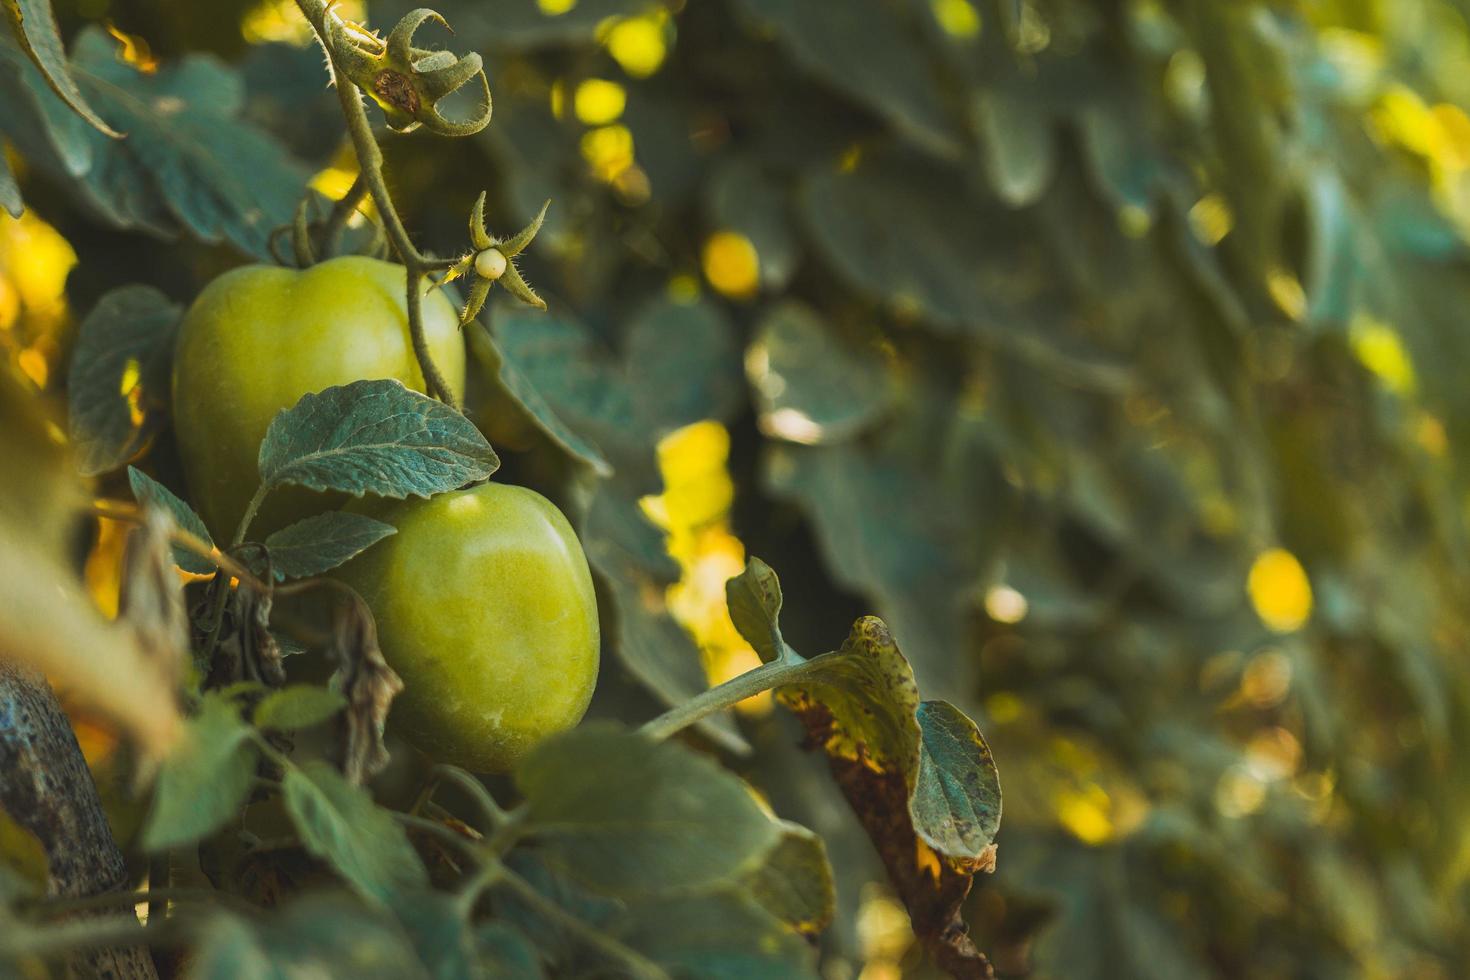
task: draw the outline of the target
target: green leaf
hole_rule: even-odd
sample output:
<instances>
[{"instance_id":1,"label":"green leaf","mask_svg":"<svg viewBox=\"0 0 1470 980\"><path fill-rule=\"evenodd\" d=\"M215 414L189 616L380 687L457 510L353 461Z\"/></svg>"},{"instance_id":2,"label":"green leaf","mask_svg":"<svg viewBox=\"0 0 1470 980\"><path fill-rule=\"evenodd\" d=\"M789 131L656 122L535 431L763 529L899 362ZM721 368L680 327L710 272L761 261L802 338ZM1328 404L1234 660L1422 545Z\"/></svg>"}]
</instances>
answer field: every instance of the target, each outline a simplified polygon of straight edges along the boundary
<instances>
[{"instance_id":1,"label":"green leaf","mask_svg":"<svg viewBox=\"0 0 1470 980\"><path fill-rule=\"evenodd\" d=\"M799 824L782 821L782 838L756 869L745 878L744 885L756 902L770 914L805 934L815 935L823 931L834 917L836 904L834 880L825 844L821 837Z\"/></svg>"},{"instance_id":2,"label":"green leaf","mask_svg":"<svg viewBox=\"0 0 1470 980\"><path fill-rule=\"evenodd\" d=\"M742 6L770 28L805 70L834 85L867 106L915 144L943 157L959 157L962 143L946 108L941 88L933 70L933 60L918 42L912 23L898 15L896 6L877 0L843 0L842 4L792 3L785 0L740 0Z\"/></svg>"},{"instance_id":3,"label":"green leaf","mask_svg":"<svg viewBox=\"0 0 1470 980\"><path fill-rule=\"evenodd\" d=\"M144 849L155 853L196 841L218 829L238 813L248 794L256 771L257 751L251 740L251 729L240 719L237 708L226 699L206 695L198 716L188 721L177 747L163 764L156 783L152 807L141 837Z\"/></svg>"},{"instance_id":4,"label":"green leaf","mask_svg":"<svg viewBox=\"0 0 1470 980\"><path fill-rule=\"evenodd\" d=\"M610 475L612 468L597 448L568 427L539 391L537 387L512 358L506 356L484 325L477 320L467 327L468 347L492 386L503 396L489 398L488 411L519 410L554 443L570 456L588 466L600 476Z\"/></svg>"},{"instance_id":5,"label":"green leaf","mask_svg":"<svg viewBox=\"0 0 1470 980\"><path fill-rule=\"evenodd\" d=\"M881 301L896 317L919 320L945 335L980 336L1026 350L1050 348L1067 322L1044 307L1055 297L1056 283L1036 246L1017 243L1016 213L982 205L953 171L910 158L881 154L847 174L826 167L809 176L799 203L818 252L855 291Z\"/></svg>"},{"instance_id":6,"label":"green leaf","mask_svg":"<svg viewBox=\"0 0 1470 980\"><path fill-rule=\"evenodd\" d=\"M706 183L707 207L713 228L737 231L751 241L757 253L759 284L763 290L783 289L795 273L801 256L801 246L794 223L788 187L773 174L765 172L754 157L733 156Z\"/></svg>"},{"instance_id":7,"label":"green leaf","mask_svg":"<svg viewBox=\"0 0 1470 980\"><path fill-rule=\"evenodd\" d=\"M287 771L284 781L284 801L308 851L328 862L348 883L369 899L387 903L397 894L426 886L428 877L420 860L402 829L387 811L376 806L365 789L348 784L336 770L321 760L310 760L301 766Z\"/></svg>"},{"instance_id":8,"label":"green leaf","mask_svg":"<svg viewBox=\"0 0 1470 980\"><path fill-rule=\"evenodd\" d=\"M745 358L747 377L757 397L760 429L766 436L802 444L822 444L848 440L870 426L887 408L893 393L888 371L875 343L861 343L840 333L806 305L795 301L780 304L762 318Z\"/></svg>"},{"instance_id":9,"label":"green leaf","mask_svg":"<svg viewBox=\"0 0 1470 980\"><path fill-rule=\"evenodd\" d=\"M566 316L540 314L502 302L494 306L495 342L504 359L527 384L532 385L558 417L582 437L596 440L605 450L613 448L607 440L625 439L636 428L632 393L626 381L626 375L604 350L599 349L587 327Z\"/></svg>"},{"instance_id":10,"label":"green leaf","mask_svg":"<svg viewBox=\"0 0 1470 980\"><path fill-rule=\"evenodd\" d=\"M269 230L290 220L310 173L270 136L239 118L244 108L244 86L237 72L208 55L192 55L147 75L117 56L115 42L92 26L77 36L71 74L91 104L128 134L125 140L112 140L78 120L18 51L0 42L0 62L8 62L20 77L23 94L11 92L0 103L0 126L28 162L71 187L81 202L115 225L171 237L183 234L205 242L228 242L256 257L267 258Z\"/></svg>"},{"instance_id":11,"label":"green leaf","mask_svg":"<svg viewBox=\"0 0 1470 980\"><path fill-rule=\"evenodd\" d=\"M805 721L809 731L823 732L822 745L830 756L849 760L862 760L878 770L901 774L911 790L918 772L920 729L916 716L920 698L912 670L882 620L869 616L857 620L840 650L814 658L808 664L811 670L801 682L779 688L775 695Z\"/></svg>"},{"instance_id":12,"label":"green leaf","mask_svg":"<svg viewBox=\"0 0 1470 980\"><path fill-rule=\"evenodd\" d=\"M311 727L327 721L346 707L346 699L338 692L313 685L297 684L274 691L264 698L255 709L252 720L257 727L264 729L294 730Z\"/></svg>"},{"instance_id":13,"label":"green leaf","mask_svg":"<svg viewBox=\"0 0 1470 980\"><path fill-rule=\"evenodd\" d=\"M141 453L161 425L167 413L173 340L181 309L152 287L135 285L118 288L104 295L80 325L68 375L70 437L77 448L77 465L85 476L94 476L115 469Z\"/></svg>"},{"instance_id":14,"label":"green leaf","mask_svg":"<svg viewBox=\"0 0 1470 980\"><path fill-rule=\"evenodd\" d=\"M1056 168L1056 136L1051 113L1028 92L1013 93L997 86L975 95L973 110L978 128L983 136L984 160L991 185L1000 198L1013 207L1029 205L1040 198L1053 178Z\"/></svg>"},{"instance_id":15,"label":"green leaf","mask_svg":"<svg viewBox=\"0 0 1470 980\"><path fill-rule=\"evenodd\" d=\"M211 917L196 948L192 950L188 974L191 980L276 980L284 978L352 976L358 980L427 980L429 975L397 923L386 915L342 894L318 891L303 895L271 913L246 920L218 913Z\"/></svg>"},{"instance_id":16,"label":"green leaf","mask_svg":"<svg viewBox=\"0 0 1470 980\"><path fill-rule=\"evenodd\" d=\"M309 577L321 574L345 562L396 531L393 526L363 515L342 511L332 511L304 519L269 535L264 543L269 550L271 567L278 580Z\"/></svg>"},{"instance_id":17,"label":"green leaf","mask_svg":"<svg viewBox=\"0 0 1470 980\"><path fill-rule=\"evenodd\" d=\"M500 921L490 921L482 924L475 930L474 939L481 967L491 977L506 980L541 980L545 977L536 948L522 932L511 924Z\"/></svg>"},{"instance_id":18,"label":"green leaf","mask_svg":"<svg viewBox=\"0 0 1470 980\"><path fill-rule=\"evenodd\" d=\"M140 505L161 507L169 512L178 526L208 544L213 545L213 541L201 518L182 500L162 485L130 465L128 471L129 482L135 499ZM198 574L209 574L216 571L215 566L205 558L184 547L175 545L173 549L175 563L186 571Z\"/></svg>"},{"instance_id":19,"label":"green leaf","mask_svg":"<svg viewBox=\"0 0 1470 980\"><path fill-rule=\"evenodd\" d=\"M516 769L516 781L527 801L526 828L547 863L599 891L622 897L704 887L733 879L777 843L781 830L759 807L742 782L706 758L674 743L657 743L609 724L591 724L545 741L533 749Z\"/></svg>"},{"instance_id":20,"label":"green leaf","mask_svg":"<svg viewBox=\"0 0 1470 980\"><path fill-rule=\"evenodd\" d=\"M635 413L644 428L658 434L704 419L730 420L743 405L741 359L734 328L727 315L710 301L680 303L661 298L636 310L627 337L628 372L642 381L630 387Z\"/></svg>"},{"instance_id":21,"label":"green leaf","mask_svg":"<svg viewBox=\"0 0 1470 980\"><path fill-rule=\"evenodd\" d=\"M3 6L16 40L45 79L51 90L76 113L99 132L114 139L122 136L103 121L91 107L69 73L66 56L49 0L3 0Z\"/></svg>"},{"instance_id":22,"label":"green leaf","mask_svg":"<svg viewBox=\"0 0 1470 980\"><path fill-rule=\"evenodd\" d=\"M725 587L729 615L738 632L755 650L764 664L783 658L788 648L781 634L779 623L782 600L780 582L775 572L759 558L751 557L742 573L728 580Z\"/></svg>"},{"instance_id":23,"label":"green leaf","mask_svg":"<svg viewBox=\"0 0 1470 980\"><path fill-rule=\"evenodd\" d=\"M1002 802L998 772L987 743L972 720L946 701L924 701L916 712L921 730L921 748L917 778L908 806L916 834L938 853L956 861L989 864L994 859L988 854L1000 825Z\"/></svg>"},{"instance_id":24,"label":"green leaf","mask_svg":"<svg viewBox=\"0 0 1470 980\"><path fill-rule=\"evenodd\" d=\"M367 493L400 499L411 495L427 497L487 478L500 465L496 454L473 424L454 408L409 389L396 380L362 380L303 396L294 406L275 415L258 452L262 484L271 487L293 484L319 491L337 490L361 496Z\"/></svg>"},{"instance_id":25,"label":"green leaf","mask_svg":"<svg viewBox=\"0 0 1470 980\"><path fill-rule=\"evenodd\" d=\"M0 153L0 207L13 217L19 218L24 210L24 204L18 184L7 157L4 153Z\"/></svg>"},{"instance_id":26,"label":"green leaf","mask_svg":"<svg viewBox=\"0 0 1470 980\"><path fill-rule=\"evenodd\" d=\"M594 497L582 536L589 561L611 594L612 607L604 612L603 629L619 659L633 677L667 707L675 707L709 687L697 644L685 629L672 618L663 600L666 587L678 578L678 567L668 556L660 534L614 481ZM698 730L729 751L747 755L750 748L725 711L700 720Z\"/></svg>"},{"instance_id":27,"label":"green leaf","mask_svg":"<svg viewBox=\"0 0 1470 980\"><path fill-rule=\"evenodd\" d=\"M476 937L459 902L453 897L442 892L426 891L398 895L393 904L393 911L411 940L420 960L434 980L474 980L501 976L485 973L478 962Z\"/></svg>"},{"instance_id":28,"label":"green leaf","mask_svg":"<svg viewBox=\"0 0 1470 980\"><path fill-rule=\"evenodd\" d=\"M713 980L762 980L769 977L816 979L816 950L807 940L758 905L755 901L735 890L708 894L667 898L633 906L631 926L619 935L623 942L657 962L676 977L695 977Z\"/></svg>"}]
</instances>

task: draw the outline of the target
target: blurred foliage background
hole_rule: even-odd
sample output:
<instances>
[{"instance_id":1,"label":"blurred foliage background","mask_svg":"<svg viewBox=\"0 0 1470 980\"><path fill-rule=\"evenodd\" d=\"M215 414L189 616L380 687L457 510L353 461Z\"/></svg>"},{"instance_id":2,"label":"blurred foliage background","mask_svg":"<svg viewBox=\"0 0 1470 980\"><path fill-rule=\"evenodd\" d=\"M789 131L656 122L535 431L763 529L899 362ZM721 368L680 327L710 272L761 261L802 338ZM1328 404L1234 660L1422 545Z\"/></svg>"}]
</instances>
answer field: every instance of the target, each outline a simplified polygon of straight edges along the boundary
<instances>
[{"instance_id":1,"label":"blurred foliage background","mask_svg":"<svg viewBox=\"0 0 1470 980\"><path fill-rule=\"evenodd\" d=\"M926 691L973 712L992 744L1007 794L997 873L973 893L968 920L1003 975L1059 977L1461 977L1470 969L1467 737L1470 393L1461 372L1470 348L1470 2L1430 0L440 0L457 48L485 54L496 106L489 130L459 143L413 136L389 144L390 181L419 241L448 255L465 248L464 216L482 188L494 231L518 229L551 197L549 221L522 269L550 304L549 316L498 306L488 318L502 355L540 390L569 431L548 432L487 376L474 404L512 479L550 491L576 515L602 581L611 663L593 712L638 718L755 662L724 616L722 583L755 553L782 574L787 640L807 654L835 647L855 614L887 619ZM30 210L0 224L0 343L34 385L61 398L75 321L111 286L148 281L183 302L260 239L96 204L73 167L41 165L15 166ZM280 144L284 171L333 196L354 176L320 58L290 0L75 0L57 5L69 38L93 22L89 43L145 74L204 51L238 84L239 112ZM708 735L718 746L757 749L732 763L783 812L827 837L842 909L823 946L829 977L927 975L870 847L786 719L758 700ZM389 25L410 4L345 2L342 13ZM300 186L260 196L267 225L285 221ZM27 134L5 109L0 126L18 146ZM150 465L176 474L165 438ZM86 730L88 752L104 760L108 739Z\"/></svg>"}]
</instances>

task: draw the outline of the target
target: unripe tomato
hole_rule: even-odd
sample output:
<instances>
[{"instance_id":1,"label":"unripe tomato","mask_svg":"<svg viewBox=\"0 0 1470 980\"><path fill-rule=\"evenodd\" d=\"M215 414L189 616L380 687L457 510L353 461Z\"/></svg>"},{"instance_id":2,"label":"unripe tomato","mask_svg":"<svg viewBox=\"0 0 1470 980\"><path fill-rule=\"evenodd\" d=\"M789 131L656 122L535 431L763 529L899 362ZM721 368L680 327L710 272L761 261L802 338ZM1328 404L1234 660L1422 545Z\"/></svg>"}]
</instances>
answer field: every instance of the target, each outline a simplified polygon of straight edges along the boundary
<instances>
[{"instance_id":1,"label":"unripe tomato","mask_svg":"<svg viewBox=\"0 0 1470 980\"><path fill-rule=\"evenodd\" d=\"M363 379L396 379L416 390L425 390L407 323L404 267L367 257L346 256L300 270L254 265L231 270L209 284L187 312L180 328L174 361L173 410L178 445L195 505L215 538L228 542L258 482L257 461L259 445L273 416L310 392ZM464 391L465 353L456 311L440 290L426 294L421 304L426 335L433 361L456 392ZM331 506L305 489L274 491L257 519L252 538Z\"/></svg>"},{"instance_id":2,"label":"unripe tomato","mask_svg":"<svg viewBox=\"0 0 1470 980\"><path fill-rule=\"evenodd\" d=\"M598 674L599 626L592 579L581 545L562 513L545 498L527 488L493 483L424 500L412 499L372 510L375 516L398 529L336 572L363 596L374 613L382 654L405 683L390 712L389 726L437 760L480 772L505 772L537 741L575 725L586 711Z\"/></svg>"}]
</instances>

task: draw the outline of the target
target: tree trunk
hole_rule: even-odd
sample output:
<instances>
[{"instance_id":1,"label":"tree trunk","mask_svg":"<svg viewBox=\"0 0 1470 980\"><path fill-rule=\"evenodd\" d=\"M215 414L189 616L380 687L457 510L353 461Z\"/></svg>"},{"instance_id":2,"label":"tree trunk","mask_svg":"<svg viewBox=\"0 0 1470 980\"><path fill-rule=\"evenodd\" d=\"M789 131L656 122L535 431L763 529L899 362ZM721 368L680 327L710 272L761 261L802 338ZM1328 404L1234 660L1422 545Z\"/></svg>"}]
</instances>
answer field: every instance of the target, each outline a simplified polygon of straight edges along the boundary
<instances>
[{"instance_id":1,"label":"tree trunk","mask_svg":"<svg viewBox=\"0 0 1470 980\"><path fill-rule=\"evenodd\" d=\"M113 838L94 783L70 725L44 678L0 661L0 807L41 841L49 862L48 894L55 896L89 896L127 888L124 860ZM145 947L103 949L75 954L71 964L82 975L131 980L156 980L157 974Z\"/></svg>"}]
</instances>

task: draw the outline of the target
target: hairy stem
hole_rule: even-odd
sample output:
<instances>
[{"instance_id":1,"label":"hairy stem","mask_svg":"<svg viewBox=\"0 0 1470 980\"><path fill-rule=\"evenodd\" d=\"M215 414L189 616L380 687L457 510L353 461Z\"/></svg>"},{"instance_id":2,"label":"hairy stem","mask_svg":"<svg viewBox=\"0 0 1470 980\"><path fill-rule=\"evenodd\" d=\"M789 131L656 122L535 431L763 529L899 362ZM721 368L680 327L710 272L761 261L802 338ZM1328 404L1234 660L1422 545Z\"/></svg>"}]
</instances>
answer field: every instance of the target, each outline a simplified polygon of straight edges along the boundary
<instances>
[{"instance_id":1,"label":"hairy stem","mask_svg":"<svg viewBox=\"0 0 1470 980\"><path fill-rule=\"evenodd\" d=\"M350 219L369 192L368 185L360 172L343 197L334 203L333 207L321 229L321 251L327 257L334 257L339 253L344 232Z\"/></svg>"},{"instance_id":2,"label":"hairy stem","mask_svg":"<svg viewBox=\"0 0 1470 980\"><path fill-rule=\"evenodd\" d=\"M730 707L747 698L773 688L798 681L810 667L810 662L800 658L792 660L784 659L765 664L708 690L644 724L641 729L642 733L656 740L663 740L710 715Z\"/></svg>"},{"instance_id":3,"label":"hairy stem","mask_svg":"<svg viewBox=\"0 0 1470 980\"><path fill-rule=\"evenodd\" d=\"M427 272L442 267L442 263L426 258L417 251L394 205L383 175L383 158L363 104L360 89L332 63L332 75L359 167L359 178L371 196L393 247L406 270L406 304L412 342L428 394L457 407L456 395L432 358L424 331L421 304L422 279ZM333 54L328 43L328 33L324 25L327 17L333 16L324 0L297 0L298 6L317 34L331 61Z\"/></svg>"}]
</instances>

